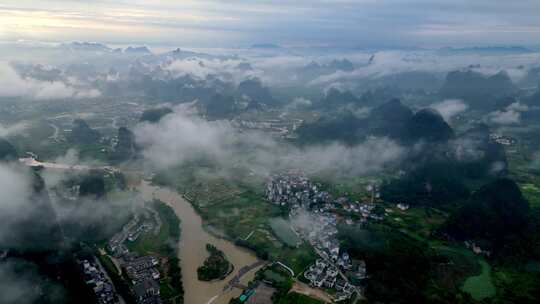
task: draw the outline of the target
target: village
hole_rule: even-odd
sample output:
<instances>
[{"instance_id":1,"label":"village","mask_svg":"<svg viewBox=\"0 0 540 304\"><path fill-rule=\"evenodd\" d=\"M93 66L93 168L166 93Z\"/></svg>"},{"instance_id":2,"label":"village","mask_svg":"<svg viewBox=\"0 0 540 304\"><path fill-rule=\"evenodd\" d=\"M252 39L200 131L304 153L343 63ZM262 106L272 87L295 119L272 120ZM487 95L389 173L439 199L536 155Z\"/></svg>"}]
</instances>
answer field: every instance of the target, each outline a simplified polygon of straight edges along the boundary
<instances>
[{"instance_id":1,"label":"village","mask_svg":"<svg viewBox=\"0 0 540 304\"><path fill-rule=\"evenodd\" d=\"M363 286L367 278L366 263L362 260L351 260L349 254L341 248L337 236L338 231L337 226L338 221L343 219L349 225L356 223L362 224L369 220L382 220L384 215L374 214L375 205L371 202L351 202L346 196L334 199L329 192L321 190L321 186L310 181L302 172L290 171L290 172L273 176L267 184L266 197L268 201L288 208L292 229L304 240L312 246L320 258L304 272L303 277L310 282L311 287L335 290L334 302L350 299L355 292L359 298L363 298ZM358 220L348 217L344 219L336 214L335 210L340 210L357 215ZM374 188L372 196L377 196ZM402 208L409 208L403 204ZM354 285L350 278L354 279Z\"/></svg>"},{"instance_id":2,"label":"village","mask_svg":"<svg viewBox=\"0 0 540 304\"><path fill-rule=\"evenodd\" d=\"M83 260L81 264L83 269L85 282L86 284L91 286L98 304L115 304L120 303L118 295L115 289L113 284L110 279L107 275L105 270L101 266L101 265L94 260Z\"/></svg>"},{"instance_id":3,"label":"village","mask_svg":"<svg viewBox=\"0 0 540 304\"><path fill-rule=\"evenodd\" d=\"M107 250L112 256L113 261L123 269L132 286L132 291L138 304L161 304L159 280L160 280L159 262L158 258L151 256L142 256L128 249L127 242L134 242L139 238L142 233L147 233L152 232L155 234L159 233L161 222L159 215L156 211L146 205L141 214L135 213L133 218L116 234L110 239L107 245Z\"/></svg>"},{"instance_id":4,"label":"village","mask_svg":"<svg viewBox=\"0 0 540 304\"><path fill-rule=\"evenodd\" d=\"M265 118L258 118L252 117L241 119L243 118L238 118L231 121L231 124L235 127L241 130L247 131L252 130L261 131L271 135L277 138L284 138L291 139L296 137L295 132L298 127L303 124L304 121L301 119L289 118L285 118L281 115L277 117Z\"/></svg>"}]
</instances>

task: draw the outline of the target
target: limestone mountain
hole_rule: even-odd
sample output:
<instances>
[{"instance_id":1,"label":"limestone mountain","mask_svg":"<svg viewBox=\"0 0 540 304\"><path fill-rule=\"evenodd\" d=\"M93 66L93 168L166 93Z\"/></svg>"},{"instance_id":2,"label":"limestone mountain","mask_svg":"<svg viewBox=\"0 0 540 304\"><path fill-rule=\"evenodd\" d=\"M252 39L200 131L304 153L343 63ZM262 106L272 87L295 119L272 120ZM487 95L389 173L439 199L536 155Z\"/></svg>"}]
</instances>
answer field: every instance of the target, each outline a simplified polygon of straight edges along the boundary
<instances>
[{"instance_id":1,"label":"limestone mountain","mask_svg":"<svg viewBox=\"0 0 540 304\"><path fill-rule=\"evenodd\" d=\"M114 162L118 162L127 161L136 158L140 150L136 143L134 133L130 130L125 127L118 128L118 134L117 136L118 140L111 155L111 160Z\"/></svg>"},{"instance_id":2,"label":"limestone mountain","mask_svg":"<svg viewBox=\"0 0 540 304\"><path fill-rule=\"evenodd\" d=\"M408 122L412 119L413 113L411 109L403 104L399 99L394 98L375 108L371 112L369 118L369 125L370 133L377 136L387 136L391 138L398 139L403 131Z\"/></svg>"},{"instance_id":3,"label":"limestone mountain","mask_svg":"<svg viewBox=\"0 0 540 304\"><path fill-rule=\"evenodd\" d=\"M496 249L506 246L511 239L521 236L527 227L530 207L527 201L523 196L517 184L513 181L509 179L499 179L484 186L474 193L449 219L445 228L445 231L452 236L461 240L471 240L487 242L492 247Z\"/></svg>"},{"instance_id":4,"label":"limestone mountain","mask_svg":"<svg viewBox=\"0 0 540 304\"><path fill-rule=\"evenodd\" d=\"M0 160L12 160L17 158L18 154L14 146L8 141L6 139L0 138Z\"/></svg>"},{"instance_id":5,"label":"limestone mountain","mask_svg":"<svg viewBox=\"0 0 540 304\"><path fill-rule=\"evenodd\" d=\"M77 119L73 121L73 127L71 133L68 138L70 142L77 144L94 144L98 142L101 136L98 131L91 128L87 123L87 122L82 119Z\"/></svg>"},{"instance_id":6,"label":"limestone mountain","mask_svg":"<svg viewBox=\"0 0 540 304\"><path fill-rule=\"evenodd\" d=\"M457 98L465 100L472 108L480 108L493 107L493 99L495 99L515 94L517 89L506 72L502 71L491 76L486 76L478 72L472 70L452 71L447 74L445 82L438 93L444 98Z\"/></svg>"},{"instance_id":7,"label":"limestone mountain","mask_svg":"<svg viewBox=\"0 0 540 304\"><path fill-rule=\"evenodd\" d=\"M439 112L433 109L426 108L428 109L423 109L414 114L412 118L405 124L402 136L401 137L402 141L410 143L414 143L419 141L434 142L445 142L451 139L455 136L454 132L450 126L446 122Z\"/></svg>"},{"instance_id":8,"label":"limestone mountain","mask_svg":"<svg viewBox=\"0 0 540 304\"><path fill-rule=\"evenodd\" d=\"M359 98L349 91L342 91L335 88L331 88L326 94L319 103L321 107L331 109L335 109L349 105L359 106L362 102Z\"/></svg>"},{"instance_id":9,"label":"limestone mountain","mask_svg":"<svg viewBox=\"0 0 540 304\"><path fill-rule=\"evenodd\" d=\"M255 102L270 105L274 104L276 101L273 97L269 89L263 85L260 79L256 78L252 78L243 81L239 84L236 91L236 94L239 98L244 96Z\"/></svg>"},{"instance_id":10,"label":"limestone mountain","mask_svg":"<svg viewBox=\"0 0 540 304\"><path fill-rule=\"evenodd\" d=\"M140 119L140 122L145 122L156 123L160 121L164 116L173 112L172 109L165 107L161 107L163 108L158 108L148 109L143 112Z\"/></svg>"}]
</instances>

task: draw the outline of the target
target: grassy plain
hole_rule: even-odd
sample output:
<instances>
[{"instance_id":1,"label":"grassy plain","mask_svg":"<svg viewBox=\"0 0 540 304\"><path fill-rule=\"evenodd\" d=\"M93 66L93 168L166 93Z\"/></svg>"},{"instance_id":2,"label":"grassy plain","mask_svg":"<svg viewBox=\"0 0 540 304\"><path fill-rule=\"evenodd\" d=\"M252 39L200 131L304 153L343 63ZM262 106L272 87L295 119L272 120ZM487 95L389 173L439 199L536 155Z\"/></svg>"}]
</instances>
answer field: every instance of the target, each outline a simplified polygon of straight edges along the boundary
<instances>
[{"instance_id":1,"label":"grassy plain","mask_svg":"<svg viewBox=\"0 0 540 304\"><path fill-rule=\"evenodd\" d=\"M494 296L496 292L496 288L492 282L491 273L491 268L489 264L484 261L480 261L481 267L481 273L478 275L469 277L464 283L462 289L466 292L470 294L474 299L478 301Z\"/></svg>"}]
</instances>

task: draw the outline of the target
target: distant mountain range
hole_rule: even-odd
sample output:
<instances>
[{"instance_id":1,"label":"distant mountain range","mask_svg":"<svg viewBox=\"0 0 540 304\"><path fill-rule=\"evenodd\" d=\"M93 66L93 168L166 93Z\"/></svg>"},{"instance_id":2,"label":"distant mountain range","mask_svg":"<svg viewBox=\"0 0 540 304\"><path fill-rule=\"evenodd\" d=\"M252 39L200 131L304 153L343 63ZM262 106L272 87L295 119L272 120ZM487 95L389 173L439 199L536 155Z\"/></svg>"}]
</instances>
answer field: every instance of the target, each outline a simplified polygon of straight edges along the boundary
<instances>
[{"instance_id":1,"label":"distant mountain range","mask_svg":"<svg viewBox=\"0 0 540 304\"><path fill-rule=\"evenodd\" d=\"M494 46L490 47L474 47L458 48L448 47L437 50L441 54L464 54L468 53L489 54L499 55L504 54L509 54L530 53L534 51L525 47L519 46Z\"/></svg>"},{"instance_id":2,"label":"distant mountain range","mask_svg":"<svg viewBox=\"0 0 540 304\"><path fill-rule=\"evenodd\" d=\"M259 43L251 45L251 48L256 49L278 49L282 48L282 47L276 44L270 43Z\"/></svg>"},{"instance_id":3,"label":"distant mountain range","mask_svg":"<svg viewBox=\"0 0 540 304\"><path fill-rule=\"evenodd\" d=\"M454 138L454 132L439 113L431 109L424 109L415 113L397 99L393 99L372 109L367 118L359 118L346 111L342 114L323 118L312 123L303 125L298 129L299 139L302 142L312 143L337 139L350 143L361 142L365 137L373 135L392 138L406 145L413 144L419 141L434 142L444 142ZM360 103L361 101L349 93L336 90L330 90L325 101L331 103L334 107L338 104L345 104L345 101Z\"/></svg>"},{"instance_id":4,"label":"distant mountain range","mask_svg":"<svg viewBox=\"0 0 540 304\"><path fill-rule=\"evenodd\" d=\"M129 46L125 49L119 48L114 49L104 44L91 42L73 42L69 43L62 43L59 47L66 50L77 51L102 52L111 52L133 54L142 54L146 55L153 53L145 46L138 46L140 47Z\"/></svg>"},{"instance_id":5,"label":"distant mountain range","mask_svg":"<svg viewBox=\"0 0 540 304\"><path fill-rule=\"evenodd\" d=\"M487 76L481 73L469 69L465 70L460 70L449 72L443 85L438 93L444 98L457 98L462 99L469 103L471 107L477 107L485 109L490 109L494 106L493 101L504 97L513 95L519 90L513 83L509 76L505 71L501 71L491 76Z\"/></svg>"}]
</instances>

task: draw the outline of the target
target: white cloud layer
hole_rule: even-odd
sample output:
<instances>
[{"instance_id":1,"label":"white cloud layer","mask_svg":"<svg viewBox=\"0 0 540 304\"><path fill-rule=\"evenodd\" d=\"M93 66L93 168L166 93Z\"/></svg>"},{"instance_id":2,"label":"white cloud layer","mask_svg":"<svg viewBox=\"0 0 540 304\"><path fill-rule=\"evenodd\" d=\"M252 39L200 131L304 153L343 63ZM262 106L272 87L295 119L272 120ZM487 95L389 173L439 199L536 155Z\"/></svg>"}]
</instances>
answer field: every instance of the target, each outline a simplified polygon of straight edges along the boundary
<instances>
[{"instance_id":1,"label":"white cloud layer","mask_svg":"<svg viewBox=\"0 0 540 304\"><path fill-rule=\"evenodd\" d=\"M28 124L24 122L20 122L7 126L0 123L0 137L6 137L19 134L23 131L28 127Z\"/></svg>"},{"instance_id":2,"label":"white cloud layer","mask_svg":"<svg viewBox=\"0 0 540 304\"><path fill-rule=\"evenodd\" d=\"M0 62L0 82L3 86L0 86L0 97L22 97L37 100L65 99L68 98L93 98L98 97L102 94L97 89L81 88L76 88L59 81L43 81L31 78L22 78L7 62Z\"/></svg>"},{"instance_id":3,"label":"white cloud layer","mask_svg":"<svg viewBox=\"0 0 540 304\"><path fill-rule=\"evenodd\" d=\"M438 103L432 104L430 107L438 111L442 115L446 122L451 122L452 118L457 115L467 110L469 106L461 100L457 99L449 99Z\"/></svg>"},{"instance_id":4,"label":"white cloud layer","mask_svg":"<svg viewBox=\"0 0 540 304\"><path fill-rule=\"evenodd\" d=\"M155 166L162 169L177 165L203 157L208 158L218 163L222 167L228 169L243 166L264 176L273 170L296 169L300 168L309 173L328 171L344 175L360 175L379 170L388 164L403 157L404 149L388 139L370 139L364 143L351 147L336 143L328 145L299 148L279 142L265 134L256 132L239 132L226 121L220 121L208 122L198 117L179 112L165 116L158 124L140 123L135 130L137 140L144 148L144 157Z\"/></svg>"},{"instance_id":5,"label":"white cloud layer","mask_svg":"<svg viewBox=\"0 0 540 304\"><path fill-rule=\"evenodd\" d=\"M503 110L494 111L488 115L488 120L493 123L501 125L506 125L519 124L521 121L521 113L528 111L528 106L520 103L516 102L511 104Z\"/></svg>"},{"instance_id":6,"label":"white cloud layer","mask_svg":"<svg viewBox=\"0 0 540 304\"><path fill-rule=\"evenodd\" d=\"M188 43L207 46L249 44L257 42L271 42L300 45L333 45L337 44L354 46L395 45L407 46L414 45L426 46L460 44L509 44L528 43L539 40L540 24L537 13L540 9L540 3L534 0L508 1L477 0L472 2L468 0L413 0L409 1L387 0L300 1L296 0L265 1L238 0L230 1L207 0L159 1L144 0L134 1L92 1L90 6L84 1L54 0L49 1L19 0L5 3L0 10L0 36L3 40L36 39L47 41L69 40L110 41L120 44L136 42L184 45Z\"/></svg>"},{"instance_id":7,"label":"white cloud layer","mask_svg":"<svg viewBox=\"0 0 540 304\"><path fill-rule=\"evenodd\" d=\"M519 82L525 75L528 70L520 68L520 66L531 67L538 66L540 62L537 53L513 54L501 54L457 53L450 55L445 55L432 50L402 51L381 51L375 52L371 63L367 64L366 58L358 59L363 65L352 71L338 71L332 74L320 76L309 83L312 85L325 85L341 81L353 81L359 79L366 78L377 79L389 75L410 72L422 72L439 73L443 74L449 71L472 67L471 69L486 75L490 76L495 74L504 69L514 82ZM369 56L370 54L363 53L363 57Z\"/></svg>"}]
</instances>

